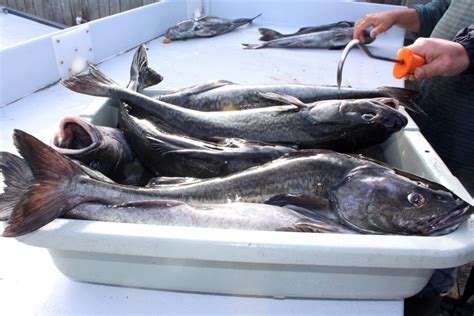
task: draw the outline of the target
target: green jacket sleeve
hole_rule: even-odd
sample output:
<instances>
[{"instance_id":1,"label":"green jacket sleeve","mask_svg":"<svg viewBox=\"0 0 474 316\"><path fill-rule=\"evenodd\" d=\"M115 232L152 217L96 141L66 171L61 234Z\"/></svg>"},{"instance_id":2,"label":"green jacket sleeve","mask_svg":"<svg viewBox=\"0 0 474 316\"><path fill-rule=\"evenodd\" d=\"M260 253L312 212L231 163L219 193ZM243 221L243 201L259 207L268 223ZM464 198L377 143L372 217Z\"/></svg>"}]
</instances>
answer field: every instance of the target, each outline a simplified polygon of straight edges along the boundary
<instances>
[{"instance_id":1,"label":"green jacket sleeve","mask_svg":"<svg viewBox=\"0 0 474 316\"><path fill-rule=\"evenodd\" d=\"M417 36L424 37L429 37L437 23L441 18L449 7L451 0L434 0L424 5L417 5L413 7L417 12L419 16L420 22L420 28Z\"/></svg>"}]
</instances>

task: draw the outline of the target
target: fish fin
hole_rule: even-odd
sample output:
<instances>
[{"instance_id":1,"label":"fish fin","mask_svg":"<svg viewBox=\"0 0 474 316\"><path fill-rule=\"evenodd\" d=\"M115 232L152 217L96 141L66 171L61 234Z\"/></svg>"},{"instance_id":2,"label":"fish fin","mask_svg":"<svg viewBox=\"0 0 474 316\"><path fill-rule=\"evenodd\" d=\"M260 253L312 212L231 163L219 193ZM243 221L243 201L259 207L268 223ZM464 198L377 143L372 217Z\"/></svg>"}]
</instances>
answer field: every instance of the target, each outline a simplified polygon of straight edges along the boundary
<instances>
[{"instance_id":1,"label":"fish fin","mask_svg":"<svg viewBox=\"0 0 474 316\"><path fill-rule=\"evenodd\" d=\"M424 112L422 108L416 103L416 100L419 95L418 91L403 88L393 87L384 86L377 88L377 90L388 93L390 97L397 99L404 108L410 111L427 116L426 112Z\"/></svg>"},{"instance_id":2,"label":"fish fin","mask_svg":"<svg viewBox=\"0 0 474 316\"><path fill-rule=\"evenodd\" d=\"M189 95L202 93L208 91L225 86L230 85L234 85L235 83L225 80L216 80L218 81L207 82L202 84L198 84L181 90L179 92L183 94Z\"/></svg>"},{"instance_id":3,"label":"fish fin","mask_svg":"<svg viewBox=\"0 0 474 316\"><path fill-rule=\"evenodd\" d=\"M138 207L143 208L149 207L150 208L162 207L166 208L171 207L183 205L188 205L185 202L176 200L144 200L142 201L131 201L126 203L111 205L111 207L116 208Z\"/></svg>"},{"instance_id":4,"label":"fish fin","mask_svg":"<svg viewBox=\"0 0 474 316\"><path fill-rule=\"evenodd\" d=\"M280 194L272 197L263 203L267 204L285 207L292 209L303 215L307 216L314 213L316 211L328 211L330 208L328 199L323 197L319 197L306 195L284 194Z\"/></svg>"},{"instance_id":5,"label":"fish fin","mask_svg":"<svg viewBox=\"0 0 474 316\"><path fill-rule=\"evenodd\" d=\"M294 225L295 231L315 233L352 233L355 232L346 228L341 225L337 225L316 219L305 218L303 219L299 219Z\"/></svg>"},{"instance_id":6,"label":"fish fin","mask_svg":"<svg viewBox=\"0 0 474 316\"><path fill-rule=\"evenodd\" d=\"M264 41L269 41L283 37L284 35L274 30L266 28L259 28L258 30L261 35L262 35L259 39L259 40Z\"/></svg>"},{"instance_id":7,"label":"fish fin","mask_svg":"<svg viewBox=\"0 0 474 316\"><path fill-rule=\"evenodd\" d=\"M149 180L148 184L145 186L150 187L162 185L172 185L187 184L197 182L202 180L202 179L190 177L167 177L159 176L161 177L156 177Z\"/></svg>"},{"instance_id":8,"label":"fish fin","mask_svg":"<svg viewBox=\"0 0 474 316\"><path fill-rule=\"evenodd\" d=\"M33 179L33 175L26 162L21 158L8 152L0 152L0 170L4 178L4 192L0 194L0 221L7 220L9 217L15 206L18 202L22 194L26 192L28 188L32 183Z\"/></svg>"},{"instance_id":9,"label":"fish fin","mask_svg":"<svg viewBox=\"0 0 474 316\"><path fill-rule=\"evenodd\" d=\"M269 92L258 92L258 94L264 98L272 100L281 102L285 104L290 104L295 106L299 108L305 108L308 106L307 105L295 97L288 95L279 93Z\"/></svg>"},{"instance_id":10,"label":"fish fin","mask_svg":"<svg viewBox=\"0 0 474 316\"><path fill-rule=\"evenodd\" d=\"M148 62L146 50L146 46L142 44L135 53L133 58L131 67L130 72L130 80L129 84L127 88L140 92L144 89L151 86L155 85L159 83L163 80L163 77L154 70L148 66Z\"/></svg>"},{"instance_id":11,"label":"fish fin","mask_svg":"<svg viewBox=\"0 0 474 316\"><path fill-rule=\"evenodd\" d=\"M252 23L254 20L262 15L262 13L259 14L252 18L242 18L236 19L232 21L234 24L238 24L243 25L248 23Z\"/></svg>"},{"instance_id":12,"label":"fish fin","mask_svg":"<svg viewBox=\"0 0 474 316\"><path fill-rule=\"evenodd\" d=\"M84 174L78 165L77 165L34 137L20 130L14 130L14 143L19 152L26 161L33 174L34 182L20 198L13 210L3 233L4 237L13 237L23 235L38 229L60 216L79 203L78 198L71 194L71 191L68 186L70 178L78 174Z\"/></svg>"},{"instance_id":13,"label":"fish fin","mask_svg":"<svg viewBox=\"0 0 474 316\"><path fill-rule=\"evenodd\" d=\"M89 65L89 72L86 74L80 74L61 81L62 84L69 89L76 92L91 95L102 97L113 97L112 88L120 86L118 84L108 77L95 67L93 65Z\"/></svg>"},{"instance_id":14,"label":"fish fin","mask_svg":"<svg viewBox=\"0 0 474 316\"><path fill-rule=\"evenodd\" d=\"M261 44L250 44L242 43L242 44L244 47L244 49L258 49L266 47L265 43Z\"/></svg>"}]
</instances>

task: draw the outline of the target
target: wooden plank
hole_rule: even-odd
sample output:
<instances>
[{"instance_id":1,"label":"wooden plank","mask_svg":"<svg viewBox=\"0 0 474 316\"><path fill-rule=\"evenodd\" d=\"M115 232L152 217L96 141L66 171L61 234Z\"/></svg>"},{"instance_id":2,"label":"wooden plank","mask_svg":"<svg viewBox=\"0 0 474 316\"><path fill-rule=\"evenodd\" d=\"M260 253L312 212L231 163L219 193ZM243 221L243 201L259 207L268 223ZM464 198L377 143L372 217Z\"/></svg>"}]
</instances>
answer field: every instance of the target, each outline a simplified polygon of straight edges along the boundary
<instances>
[{"instance_id":1,"label":"wooden plank","mask_svg":"<svg viewBox=\"0 0 474 316\"><path fill-rule=\"evenodd\" d=\"M45 18L43 6L42 0L32 0L33 2L33 6L35 11L35 15L39 17Z\"/></svg>"},{"instance_id":2,"label":"wooden plank","mask_svg":"<svg viewBox=\"0 0 474 316\"><path fill-rule=\"evenodd\" d=\"M16 7L19 11L26 12L25 1L26 0L16 0Z\"/></svg>"},{"instance_id":3,"label":"wooden plank","mask_svg":"<svg viewBox=\"0 0 474 316\"><path fill-rule=\"evenodd\" d=\"M25 0L25 12L32 15L36 15L36 13L34 8L33 1L31 0Z\"/></svg>"},{"instance_id":4,"label":"wooden plank","mask_svg":"<svg viewBox=\"0 0 474 316\"><path fill-rule=\"evenodd\" d=\"M97 0L99 7L99 15L101 18L104 17L109 16L110 14L109 0Z\"/></svg>"},{"instance_id":5,"label":"wooden plank","mask_svg":"<svg viewBox=\"0 0 474 316\"><path fill-rule=\"evenodd\" d=\"M131 5L130 0L120 0L120 12L123 12L131 9Z\"/></svg>"},{"instance_id":6,"label":"wooden plank","mask_svg":"<svg viewBox=\"0 0 474 316\"><path fill-rule=\"evenodd\" d=\"M120 0L109 0L109 11L110 15L116 14L120 12Z\"/></svg>"},{"instance_id":7,"label":"wooden plank","mask_svg":"<svg viewBox=\"0 0 474 316\"><path fill-rule=\"evenodd\" d=\"M89 21L95 20L99 18L100 18L99 11L99 5L98 1L94 0L88 0L87 3L87 9L88 13Z\"/></svg>"},{"instance_id":8,"label":"wooden plank","mask_svg":"<svg viewBox=\"0 0 474 316\"><path fill-rule=\"evenodd\" d=\"M69 0L61 0L60 3L60 12L62 12L62 14L63 24L68 25L70 26L75 25L75 16L72 15L71 4Z\"/></svg>"},{"instance_id":9,"label":"wooden plank","mask_svg":"<svg viewBox=\"0 0 474 316\"><path fill-rule=\"evenodd\" d=\"M16 1L14 0L8 0L6 5L11 8L13 9L17 9L16 5Z\"/></svg>"},{"instance_id":10,"label":"wooden plank","mask_svg":"<svg viewBox=\"0 0 474 316\"><path fill-rule=\"evenodd\" d=\"M133 9L138 7L143 6L143 1L141 0L130 0L130 9Z\"/></svg>"},{"instance_id":11,"label":"wooden plank","mask_svg":"<svg viewBox=\"0 0 474 316\"><path fill-rule=\"evenodd\" d=\"M152 4L156 2L159 2L159 0L143 0L143 5L147 5Z\"/></svg>"}]
</instances>

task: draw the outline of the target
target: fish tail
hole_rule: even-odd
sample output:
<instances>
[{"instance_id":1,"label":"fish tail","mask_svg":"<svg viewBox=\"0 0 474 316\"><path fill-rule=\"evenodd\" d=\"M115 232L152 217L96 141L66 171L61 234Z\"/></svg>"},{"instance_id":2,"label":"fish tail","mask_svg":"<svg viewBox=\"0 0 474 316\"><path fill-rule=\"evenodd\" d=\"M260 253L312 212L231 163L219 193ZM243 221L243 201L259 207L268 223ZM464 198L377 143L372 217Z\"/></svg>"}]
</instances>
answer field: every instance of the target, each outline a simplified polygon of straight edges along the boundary
<instances>
[{"instance_id":1,"label":"fish tail","mask_svg":"<svg viewBox=\"0 0 474 316\"><path fill-rule=\"evenodd\" d=\"M97 96L104 97L114 97L114 89L120 86L111 79L104 74L93 65L89 65L89 72L86 74L80 74L61 81L63 85L73 91L80 93Z\"/></svg>"},{"instance_id":2,"label":"fish tail","mask_svg":"<svg viewBox=\"0 0 474 316\"><path fill-rule=\"evenodd\" d=\"M78 204L82 202L80 195L74 193L69 185L73 177L79 174L84 175L80 167L34 137L20 130L14 130L14 143L22 157L23 157L31 170L33 177L32 181L18 198L12 211L4 231L2 235L6 237L14 237L26 234L40 228L66 212ZM18 170L9 167L4 168L9 187L13 183L26 183L27 179L20 174Z\"/></svg>"},{"instance_id":3,"label":"fish tail","mask_svg":"<svg viewBox=\"0 0 474 316\"><path fill-rule=\"evenodd\" d=\"M241 45L245 46L244 49L259 49L265 47L265 45L263 44L245 44L245 43Z\"/></svg>"},{"instance_id":4,"label":"fish tail","mask_svg":"<svg viewBox=\"0 0 474 316\"><path fill-rule=\"evenodd\" d=\"M18 202L21 195L26 192L28 187L32 184L33 176L31 171L25 161L21 158L8 152L0 152L0 170L4 178L4 185L5 183L4 192L0 196L0 221L7 220L10 216L13 209Z\"/></svg>"},{"instance_id":5,"label":"fish tail","mask_svg":"<svg viewBox=\"0 0 474 316\"><path fill-rule=\"evenodd\" d=\"M259 40L264 41L269 41L283 37L283 34L280 33L274 30L266 28L259 28L258 30L261 35L262 35L259 39Z\"/></svg>"},{"instance_id":6,"label":"fish tail","mask_svg":"<svg viewBox=\"0 0 474 316\"><path fill-rule=\"evenodd\" d=\"M235 24L242 25L250 23L254 22L252 21L254 20L262 15L262 13L261 13L256 16L252 18L242 18L236 19L232 22Z\"/></svg>"},{"instance_id":7,"label":"fish tail","mask_svg":"<svg viewBox=\"0 0 474 316\"><path fill-rule=\"evenodd\" d=\"M417 97L419 96L419 92L412 90L403 88L382 86L378 88L379 91L386 92L388 97L396 98L400 103L400 105L404 106L407 110L427 116L427 115L423 110L416 102Z\"/></svg>"},{"instance_id":8,"label":"fish tail","mask_svg":"<svg viewBox=\"0 0 474 316\"><path fill-rule=\"evenodd\" d=\"M130 81L127 87L128 88L139 92L148 87L155 85L159 83L163 80L163 77L154 70L148 66L148 62L146 50L146 46L142 44L138 49L134 55L130 71Z\"/></svg>"}]
</instances>

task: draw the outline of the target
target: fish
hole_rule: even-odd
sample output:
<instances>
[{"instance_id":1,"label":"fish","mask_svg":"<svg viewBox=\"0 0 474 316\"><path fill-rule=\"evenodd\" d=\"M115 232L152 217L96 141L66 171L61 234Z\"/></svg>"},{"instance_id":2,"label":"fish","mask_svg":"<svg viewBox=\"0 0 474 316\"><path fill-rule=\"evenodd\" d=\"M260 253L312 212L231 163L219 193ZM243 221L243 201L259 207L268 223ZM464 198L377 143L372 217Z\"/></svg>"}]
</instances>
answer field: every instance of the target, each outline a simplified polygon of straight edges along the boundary
<instances>
[{"instance_id":1,"label":"fish","mask_svg":"<svg viewBox=\"0 0 474 316\"><path fill-rule=\"evenodd\" d=\"M350 151L380 143L405 126L408 121L405 115L389 106L399 104L396 99L384 98L345 100L329 100L306 104L293 97L267 93L261 95L290 105L235 111L204 112L187 109L160 101L121 87L94 67L89 67L89 73L77 75L62 81L63 85L74 91L91 95L120 99L135 110L148 114L148 118L163 128L165 132L206 140L216 137L231 138L241 138L253 141L305 148L324 148L345 151Z\"/></svg>"},{"instance_id":2,"label":"fish","mask_svg":"<svg viewBox=\"0 0 474 316\"><path fill-rule=\"evenodd\" d=\"M339 89L335 86L327 86L304 84L240 84L225 80L219 80L202 83L175 91L170 93L155 95L152 97L164 102L199 111L228 111L248 109L267 107L281 105L281 102L261 96L261 93L277 93L290 95L297 98L304 103L310 103L323 100L369 98L376 98L380 97L395 98L407 109L416 112L421 112L420 107L414 102L419 93L408 89L393 87L381 87L374 89L367 89L349 88L343 87Z\"/></svg>"},{"instance_id":3,"label":"fish","mask_svg":"<svg viewBox=\"0 0 474 316\"><path fill-rule=\"evenodd\" d=\"M186 20L179 23L172 27L168 28L164 35L163 43L168 43L174 40L180 40L203 37L211 37L227 33L239 27L254 22L252 21L261 16L259 13L256 17L250 18L229 19L212 16L206 16L195 19Z\"/></svg>"},{"instance_id":4,"label":"fish","mask_svg":"<svg viewBox=\"0 0 474 316\"><path fill-rule=\"evenodd\" d=\"M281 38L276 39L259 44L242 44L245 49L277 48L314 48L337 49L343 49L353 38L353 30L352 26L347 28L339 28L323 31L304 34ZM365 44L369 44L375 40L371 38L368 31L364 31L365 40Z\"/></svg>"},{"instance_id":5,"label":"fish","mask_svg":"<svg viewBox=\"0 0 474 316\"><path fill-rule=\"evenodd\" d=\"M299 28L296 32L288 34L282 34L274 30L266 28L259 28L258 31L262 35L259 40L264 41L268 41L276 39L311 33L330 30L332 29L352 27L354 26L354 22L344 21L323 25L305 27Z\"/></svg>"},{"instance_id":6,"label":"fish","mask_svg":"<svg viewBox=\"0 0 474 316\"><path fill-rule=\"evenodd\" d=\"M129 109L123 105L120 110L120 125L127 139L143 164L156 175L171 177L185 177L206 178L223 176L253 167L275 159L296 150L292 147L275 145L249 141L242 139L216 139L212 141L204 141L194 138L166 133L153 123L146 119L146 115L142 118L136 117L129 114Z\"/></svg>"},{"instance_id":7,"label":"fish","mask_svg":"<svg viewBox=\"0 0 474 316\"><path fill-rule=\"evenodd\" d=\"M472 213L472 207L442 185L396 169L384 164L362 157L324 150L309 150L296 152L261 166L220 178L205 179L188 183L141 188L104 182L87 175L80 167L33 136L20 130L14 130L13 139L18 151L34 174L34 185L29 185L26 192L17 195L18 200L10 215L2 235L6 237L20 236L40 228L78 205L86 202L115 205L133 202L138 203L151 200L176 200L188 203L223 203L232 202L283 204L300 206L328 204L329 212L337 215L338 219L347 226L361 233L379 233L411 235L434 235L451 231L466 221ZM4 168L3 172L9 183L23 181L16 178L24 176ZM311 225L306 225L307 229L311 230Z\"/></svg>"},{"instance_id":8,"label":"fish","mask_svg":"<svg viewBox=\"0 0 474 316\"><path fill-rule=\"evenodd\" d=\"M170 177L187 177L206 178L222 176L249 168L277 158L289 152L295 151L294 148L250 141L242 139L214 139L213 142L205 141L189 137L176 135L164 132L159 126L148 120L146 114L141 116L134 112L132 107L122 102L119 108L119 126L139 159L155 175ZM145 64L146 56L143 52L143 48L139 48L133 59L130 83L141 81L142 74L146 74L142 69ZM129 84L127 88L139 92L139 85Z\"/></svg>"},{"instance_id":9,"label":"fish","mask_svg":"<svg viewBox=\"0 0 474 316\"><path fill-rule=\"evenodd\" d=\"M352 233L354 231L344 226L329 216L309 213L307 210L301 211L269 204L239 202L216 204L187 203L176 200L148 200L146 201L133 201L122 204L108 205L97 203L83 203L76 206L61 216L62 218L84 220L157 225L178 226L233 229L305 232L307 224L314 228L310 232ZM0 152L0 170L7 170L7 191L0 195L3 201L0 205L0 221L8 220L19 196L27 192L29 187L34 184L34 175L25 160L13 154L6 152ZM174 179L173 183L184 183L186 178ZM165 179L162 183L172 183ZM92 178L98 174L91 174Z\"/></svg>"},{"instance_id":10,"label":"fish","mask_svg":"<svg viewBox=\"0 0 474 316\"><path fill-rule=\"evenodd\" d=\"M51 147L60 153L73 159L93 170L96 170L116 182L124 184L139 185L145 185L153 176L139 161L129 145L121 130L114 128L94 125L79 117L67 117L62 119L59 125L59 130L54 137L51 143Z\"/></svg>"}]
</instances>

